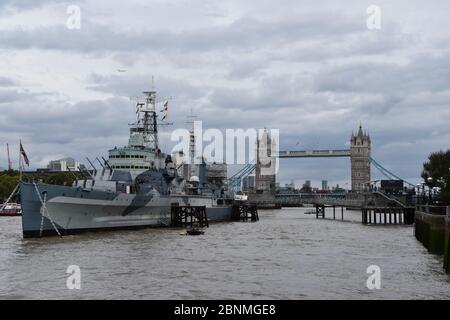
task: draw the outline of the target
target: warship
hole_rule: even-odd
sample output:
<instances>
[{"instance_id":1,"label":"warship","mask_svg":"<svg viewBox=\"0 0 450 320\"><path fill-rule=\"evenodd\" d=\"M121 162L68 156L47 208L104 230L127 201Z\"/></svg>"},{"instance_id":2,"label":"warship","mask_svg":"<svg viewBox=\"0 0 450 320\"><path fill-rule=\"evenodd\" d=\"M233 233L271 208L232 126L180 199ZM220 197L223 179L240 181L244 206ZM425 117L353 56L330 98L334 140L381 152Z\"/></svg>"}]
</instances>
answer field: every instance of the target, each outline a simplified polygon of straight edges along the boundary
<instances>
[{"instance_id":1,"label":"warship","mask_svg":"<svg viewBox=\"0 0 450 320\"><path fill-rule=\"evenodd\" d=\"M158 125L158 115L156 111L156 91L147 91L136 105L137 121L130 125L129 139L127 147L115 147L109 151L108 159L96 159L101 166L97 169L88 158L93 170L84 170L84 178L75 180L72 186L51 185L38 182L20 182L20 196L22 208L22 226L24 238L57 235L64 235L90 231L171 226L171 206L205 206L208 221L230 221L232 213L233 193L227 189L225 182L226 176L226 165L211 165L180 162L178 156L183 154L164 154L160 148L158 140Z\"/></svg>"}]
</instances>

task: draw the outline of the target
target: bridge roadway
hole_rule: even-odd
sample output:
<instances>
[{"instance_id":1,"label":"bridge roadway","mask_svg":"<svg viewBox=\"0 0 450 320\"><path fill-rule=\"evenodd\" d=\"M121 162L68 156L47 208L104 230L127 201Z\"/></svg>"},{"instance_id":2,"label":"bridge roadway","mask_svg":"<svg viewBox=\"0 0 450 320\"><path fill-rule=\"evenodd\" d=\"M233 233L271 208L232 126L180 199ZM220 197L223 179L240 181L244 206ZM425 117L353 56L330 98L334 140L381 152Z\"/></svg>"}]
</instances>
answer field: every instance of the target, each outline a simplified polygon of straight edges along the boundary
<instances>
[{"instance_id":1,"label":"bridge roadway","mask_svg":"<svg viewBox=\"0 0 450 320\"><path fill-rule=\"evenodd\" d=\"M351 152L349 148L345 150L312 150L290 151L281 151L272 153L274 156L280 158L305 158L328 157L351 157Z\"/></svg>"}]
</instances>

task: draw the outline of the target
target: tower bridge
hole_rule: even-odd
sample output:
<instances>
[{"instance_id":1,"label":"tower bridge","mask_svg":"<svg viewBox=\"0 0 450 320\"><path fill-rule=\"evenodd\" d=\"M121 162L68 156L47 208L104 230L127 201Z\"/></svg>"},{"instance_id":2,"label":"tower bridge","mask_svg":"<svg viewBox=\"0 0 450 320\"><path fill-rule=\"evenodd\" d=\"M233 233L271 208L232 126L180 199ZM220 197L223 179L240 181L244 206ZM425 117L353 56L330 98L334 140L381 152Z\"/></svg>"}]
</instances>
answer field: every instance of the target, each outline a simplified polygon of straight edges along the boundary
<instances>
[{"instance_id":1,"label":"tower bridge","mask_svg":"<svg viewBox=\"0 0 450 320\"><path fill-rule=\"evenodd\" d=\"M414 220L414 208L408 205L408 198L402 199L392 198L380 192L364 192L367 185L371 180L371 164L389 179L403 180L383 167L371 157L371 140L369 134L363 131L361 124L356 134L352 133L350 140L350 149L308 150L276 151L275 145L267 131L256 141L256 159L255 164L248 164L232 177L229 181L232 187L240 187L241 180L255 170L255 192L249 195L249 201L261 208L278 208L286 205L291 206L307 204L313 204L316 209L316 218L325 218L326 207L333 207L333 220L336 216L336 206L341 208L341 219L343 220L344 208L362 209L362 223L367 224L377 223L392 224L402 223L411 224ZM276 186L277 160L285 158L335 158L344 157L350 158L351 168L351 184L353 192L339 195L329 194L308 194L276 195Z\"/></svg>"},{"instance_id":2,"label":"tower bridge","mask_svg":"<svg viewBox=\"0 0 450 320\"><path fill-rule=\"evenodd\" d=\"M368 183L371 182L371 164L380 171L388 180L402 180L407 184L412 185L385 168L371 157L371 139L369 134L363 130L361 124L356 134L352 133L350 140L350 149L344 149L297 150L279 151L272 151L277 149L266 130L262 136L256 143L256 161L245 166L228 180L230 187L240 190L242 179L255 172L255 193L259 201L272 201L275 196L276 175L277 163L278 159L299 158L332 158L343 157L350 158L351 170L351 187L352 191L358 193L364 191ZM259 159L263 157L266 159Z\"/></svg>"},{"instance_id":3,"label":"tower bridge","mask_svg":"<svg viewBox=\"0 0 450 320\"><path fill-rule=\"evenodd\" d=\"M369 134L363 131L361 124L357 133L352 133L350 140L350 149L324 150L306 150L284 151L272 152L275 146L267 132L264 133L260 140L257 141L256 164L254 168L256 175L255 181L256 193L261 194L275 194L276 170L276 160L286 158L327 158L346 157L350 158L351 166L351 180L352 190L356 192L360 192L364 190L365 185L371 180L371 140ZM254 170L250 165L244 170L247 175ZM266 159L259 159L262 155Z\"/></svg>"}]
</instances>

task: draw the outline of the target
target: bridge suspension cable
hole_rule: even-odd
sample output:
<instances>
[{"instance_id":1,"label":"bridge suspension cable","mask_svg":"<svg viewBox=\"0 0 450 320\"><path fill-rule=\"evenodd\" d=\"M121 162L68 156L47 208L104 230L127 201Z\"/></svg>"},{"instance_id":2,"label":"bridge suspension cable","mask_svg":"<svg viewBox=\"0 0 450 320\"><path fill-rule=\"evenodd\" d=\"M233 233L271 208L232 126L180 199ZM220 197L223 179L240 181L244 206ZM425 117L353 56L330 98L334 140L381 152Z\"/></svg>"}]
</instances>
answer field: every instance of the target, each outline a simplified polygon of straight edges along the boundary
<instances>
[{"instance_id":1,"label":"bridge suspension cable","mask_svg":"<svg viewBox=\"0 0 450 320\"><path fill-rule=\"evenodd\" d=\"M241 186L242 180L251 174L255 170L256 166L254 163L247 164L236 173L227 180L230 187L238 191ZM369 156L369 160L374 166L376 168L380 171L382 175L391 180L402 180L407 184L414 187L415 185L403 179L384 167L374 159Z\"/></svg>"},{"instance_id":2,"label":"bridge suspension cable","mask_svg":"<svg viewBox=\"0 0 450 320\"><path fill-rule=\"evenodd\" d=\"M374 166L376 168L387 178L391 180L401 180L411 186L415 186L415 185L401 178L385 168L375 160L371 157L369 155L369 160Z\"/></svg>"},{"instance_id":3,"label":"bridge suspension cable","mask_svg":"<svg viewBox=\"0 0 450 320\"><path fill-rule=\"evenodd\" d=\"M228 180L228 185L234 189L237 190L240 188L242 180L243 179L249 175L255 170L256 166L254 163L251 163L247 164L231 177Z\"/></svg>"}]
</instances>

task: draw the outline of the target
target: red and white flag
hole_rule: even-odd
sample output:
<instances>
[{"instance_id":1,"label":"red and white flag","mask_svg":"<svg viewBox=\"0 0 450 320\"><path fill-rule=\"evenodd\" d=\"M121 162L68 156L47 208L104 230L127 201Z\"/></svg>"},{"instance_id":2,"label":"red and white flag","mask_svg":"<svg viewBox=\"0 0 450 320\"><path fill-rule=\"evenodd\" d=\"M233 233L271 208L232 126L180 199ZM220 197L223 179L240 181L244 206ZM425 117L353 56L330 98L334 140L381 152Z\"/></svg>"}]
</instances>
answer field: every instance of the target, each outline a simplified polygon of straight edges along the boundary
<instances>
[{"instance_id":1,"label":"red and white flag","mask_svg":"<svg viewBox=\"0 0 450 320\"><path fill-rule=\"evenodd\" d=\"M162 118L162 120L165 120L167 118L168 112L168 101L165 101L164 106L163 104L163 109L159 112L163 112L164 114Z\"/></svg>"},{"instance_id":2,"label":"red and white flag","mask_svg":"<svg viewBox=\"0 0 450 320\"><path fill-rule=\"evenodd\" d=\"M159 112L167 112L168 110L168 101L165 101L164 106L163 104L163 109Z\"/></svg>"},{"instance_id":3,"label":"red and white flag","mask_svg":"<svg viewBox=\"0 0 450 320\"><path fill-rule=\"evenodd\" d=\"M29 160L27 155L23 147L21 141L20 143L20 153L23 158L23 159L27 166L29 166Z\"/></svg>"}]
</instances>

